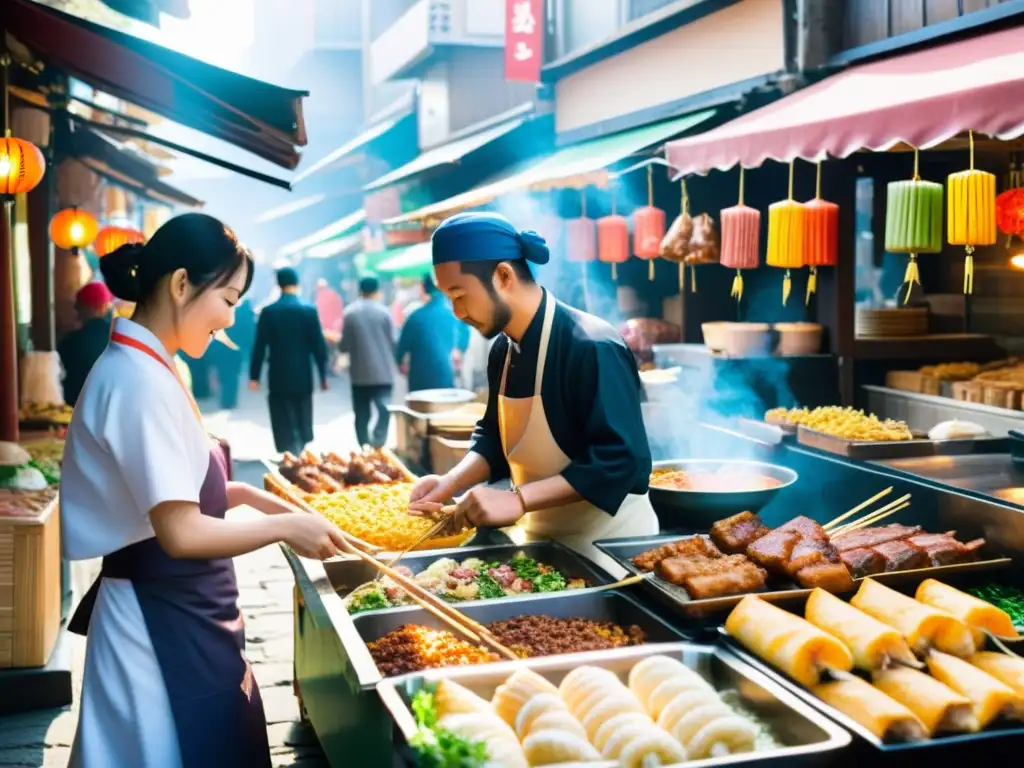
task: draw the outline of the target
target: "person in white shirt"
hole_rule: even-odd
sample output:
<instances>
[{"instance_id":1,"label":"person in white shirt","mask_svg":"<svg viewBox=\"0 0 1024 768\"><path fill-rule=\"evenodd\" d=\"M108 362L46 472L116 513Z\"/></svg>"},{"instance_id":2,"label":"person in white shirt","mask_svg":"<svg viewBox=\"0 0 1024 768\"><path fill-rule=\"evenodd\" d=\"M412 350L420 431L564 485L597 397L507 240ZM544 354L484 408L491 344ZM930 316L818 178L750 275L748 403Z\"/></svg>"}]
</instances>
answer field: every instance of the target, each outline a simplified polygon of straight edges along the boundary
<instances>
[{"instance_id":1,"label":"person in white shirt","mask_svg":"<svg viewBox=\"0 0 1024 768\"><path fill-rule=\"evenodd\" d=\"M324 518L298 511L264 491L227 480L226 457L205 433L197 407L176 372L175 355L180 351L196 359L204 353L214 334L232 324L234 308L250 284L253 266L249 253L220 221L203 214L186 214L165 222L146 245L127 245L104 257L101 267L106 283L117 297L136 304L132 319L117 318L108 348L95 364L80 394L68 433L62 471L60 512L64 555L71 560L103 558L101 575L75 612L70 629L88 637L79 721L69 764L86 768L180 768L272 765L261 699L244 651L244 627L231 558L283 540L302 556L327 558L345 544L339 530ZM245 503L266 513L264 518L242 521L224 519L227 509Z\"/></svg>"}]
</instances>

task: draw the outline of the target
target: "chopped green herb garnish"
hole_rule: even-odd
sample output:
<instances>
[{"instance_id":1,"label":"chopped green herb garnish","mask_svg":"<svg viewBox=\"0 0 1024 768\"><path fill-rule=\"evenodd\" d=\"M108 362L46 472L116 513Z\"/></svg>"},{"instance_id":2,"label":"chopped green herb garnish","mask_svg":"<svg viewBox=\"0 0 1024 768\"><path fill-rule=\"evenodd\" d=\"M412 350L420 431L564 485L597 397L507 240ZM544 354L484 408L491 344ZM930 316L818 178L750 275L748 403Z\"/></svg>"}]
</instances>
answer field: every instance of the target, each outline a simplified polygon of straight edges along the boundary
<instances>
[{"instance_id":1,"label":"chopped green herb garnish","mask_svg":"<svg viewBox=\"0 0 1024 768\"><path fill-rule=\"evenodd\" d=\"M537 592L557 592L567 589L567 583L565 578L559 571L553 571L543 574L539 574L536 578L532 579L534 586Z\"/></svg>"},{"instance_id":2,"label":"chopped green herb garnish","mask_svg":"<svg viewBox=\"0 0 1024 768\"><path fill-rule=\"evenodd\" d=\"M421 768L482 768L488 760L487 750L485 742L471 741L437 725L438 720L433 691L422 689L413 696L411 708L419 729L410 741L410 745L417 753L417 765Z\"/></svg>"},{"instance_id":3,"label":"chopped green herb garnish","mask_svg":"<svg viewBox=\"0 0 1024 768\"><path fill-rule=\"evenodd\" d=\"M1024 626L1024 591L1011 586L995 583L989 583L967 591L971 594L994 605L1009 616L1015 626L1020 627Z\"/></svg>"},{"instance_id":4,"label":"chopped green herb garnish","mask_svg":"<svg viewBox=\"0 0 1024 768\"><path fill-rule=\"evenodd\" d=\"M478 577L477 581L479 598L481 599L500 598L505 596L504 590L496 580L488 574L485 573Z\"/></svg>"}]
</instances>

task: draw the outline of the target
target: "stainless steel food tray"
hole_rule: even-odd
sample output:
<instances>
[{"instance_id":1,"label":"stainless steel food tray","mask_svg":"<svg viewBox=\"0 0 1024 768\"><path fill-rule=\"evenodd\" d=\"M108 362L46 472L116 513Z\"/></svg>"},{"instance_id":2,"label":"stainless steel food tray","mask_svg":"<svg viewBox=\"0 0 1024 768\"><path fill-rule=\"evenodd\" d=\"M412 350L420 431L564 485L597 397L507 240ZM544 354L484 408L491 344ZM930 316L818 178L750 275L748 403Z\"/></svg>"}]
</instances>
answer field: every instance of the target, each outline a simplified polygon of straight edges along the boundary
<instances>
[{"instance_id":1,"label":"stainless steel food tray","mask_svg":"<svg viewBox=\"0 0 1024 768\"><path fill-rule=\"evenodd\" d=\"M645 588L664 603L690 617L701 618L729 611L743 598L744 594L697 600L691 599L684 588L652 576L642 582ZM996 558L977 562L878 574L870 578L892 586L914 586L927 578L946 579L956 575L1003 569L1013 564L1011 558ZM656 536L611 539L594 542L597 548L620 563L625 569L634 574L644 573L631 562L631 558L643 552L673 542L694 537L675 534L662 534ZM755 593L761 598L775 603L805 600L812 590L802 588L787 582L769 578L767 590ZM861 579L854 580L855 589Z\"/></svg>"},{"instance_id":2,"label":"stainless steel food tray","mask_svg":"<svg viewBox=\"0 0 1024 768\"><path fill-rule=\"evenodd\" d=\"M553 567L570 578L584 578L592 587L611 583L615 580L607 573L591 562L558 542L546 541L521 545L471 546L411 553L402 558L398 565L409 567L415 574L424 570L437 560L451 558L460 562L469 558L479 558L489 561L508 562L516 553L521 552L538 561ZM324 562L324 568L337 593L343 598L357 587L374 579L378 571L370 564L358 557L348 556ZM507 597L456 603L461 606L513 599ZM389 608L362 612L357 615L396 610L401 608Z\"/></svg>"},{"instance_id":3,"label":"stainless steel food tray","mask_svg":"<svg viewBox=\"0 0 1024 768\"><path fill-rule=\"evenodd\" d=\"M884 743L865 728L841 712L822 701L805 688L743 648L743 647L721 627L721 633L729 650L742 660L823 713L856 736L858 746L883 753L895 763L905 765L906 761L914 759L914 751L942 749L942 765L952 765L952 761L959 758L990 760L1004 754L1015 761L1020 759L1020 751L1024 743L1024 725L1012 725L1004 721L979 733L935 737L925 741L906 743Z\"/></svg>"},{"instance_id":4,"label":"stainless steel food tray","mask_svg":"<svg viewBox=\"0 0 1024 768\"><path fill-rule=\"evenodd\" d=\"M623 593L615 591L595 592L575 591L461 604L459 610L482 625L523 615L544 615L559 618L583 618L598 621L610 621L622 626L637 625L646 632L646 644L674 642L687 638L683 633ZM412 606L389 610L356 614L350 618L364 643L372 642L403 625L414 624L440 629L448 629L447 625L422 608Z\"/></svg>"},{"instance_id":5,"label":"stainless steel food tray","mask_svg":"<svg viewBox=\"0 0 1024 768\"><path fill-rule=\"evenodd\" d=\"M932 440L924 436L902 441L867 441L849 440L800 426L797 433L797 443L831 453L857 459L868 460L907 458L916 458L928 456L953 456L1008 451L1008 441L1004 438L992 437L940 440Z\"/></svg>"},{"instance_id":6,"label":"stainless steel food tray","mask_svg":"<svg viewBox=\"0 0 1024 768\"><path fill-rule=\"evenodd\" d=\"M768 752L740 754L709 760L686 762L685 766L758 764L776 766L825 766L837 761L852 740L848 734L772 678L738 659L733 653L723 647L679 642L655 646L650 645L499 663L481 666L431 670L384 680L376 686L380 696L406 741L416 733L416 724L409 707L412 696L424 686L442 679L452 679L489 700L497 687L515 670L526 667L538 673L557 685L568 672L585 663L614 671L624 681L633 665L651 655L662 654L676 658L697 671L720 691L735 690L742 706L766 724L782 748ZM618 764L610 762L592 764L609 768Z\"/></svg>"}]
</instances>

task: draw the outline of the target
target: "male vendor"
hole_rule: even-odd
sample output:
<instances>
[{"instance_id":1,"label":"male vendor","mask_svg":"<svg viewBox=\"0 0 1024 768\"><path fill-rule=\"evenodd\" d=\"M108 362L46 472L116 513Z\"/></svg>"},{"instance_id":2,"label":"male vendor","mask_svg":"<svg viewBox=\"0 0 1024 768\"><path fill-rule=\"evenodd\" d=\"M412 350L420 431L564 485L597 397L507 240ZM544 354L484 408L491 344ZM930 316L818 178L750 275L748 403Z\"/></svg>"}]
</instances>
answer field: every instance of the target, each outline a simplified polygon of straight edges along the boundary
<instances>
[{"instance_id":1,"label":"male vendor","mask_svg":"<svg viewBox=\"0 0 1024 768\"><path fill-rule=\"evenodd\" d=\"M456 521L484 527L505 527L519 522L532 533L556 539L620 576L625 571L593 546L594 540L658 533L658 522L647 496L651 457L640 406L641 386L633 356L618 333L607 322L562 304L534 281L529 264L546 264L550 254L543 238L531 231L518 231L505 217L492 213L466 213L447 218L431 238L436 284L450 297L455 315L487 338L496 338L488 359L489 396L485 414L477 426L469 454L447 475L422 477L412 492L412 511L435 512L438 504L465 492L457 507ZM498 490L480 484L511 478L513 490Z\"/></svg>"}]
</instances>

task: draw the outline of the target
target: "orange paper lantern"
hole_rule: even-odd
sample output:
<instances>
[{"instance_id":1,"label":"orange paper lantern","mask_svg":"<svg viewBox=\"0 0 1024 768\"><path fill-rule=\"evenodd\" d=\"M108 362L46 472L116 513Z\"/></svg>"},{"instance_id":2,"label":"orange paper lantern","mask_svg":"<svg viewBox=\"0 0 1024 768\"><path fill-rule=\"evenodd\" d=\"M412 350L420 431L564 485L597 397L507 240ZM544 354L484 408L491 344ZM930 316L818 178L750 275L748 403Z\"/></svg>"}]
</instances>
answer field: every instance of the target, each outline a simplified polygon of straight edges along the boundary
<instances>
[{"instance_id":1,"label":"orange paper lantern","mask_svg":"<svg viewBox=\"0 0 1024 768\"><path fill-rule=\"evenodd\" d=\"M566 252L567 261L578 263L594 262L597 258L597 230L595 220L587 218L565 220Z\"/></svg>"},{"instance_id":2,"label":"orange paper lantern","mask_svg":"<svg viewBox=\"0 0 1024 768\"><path fill-rule=\"evenodd\" d=\"M100 230L95 239L94 249L99 257L105 256L123 245L131 243L143 243L145 239L142 233L131 228L111 226L106 226Z\"/></svg>"},{"instance_id":3,"label":"orange paper lantern","mask_svg":"<svg viewBox=\"0 0 1024 768\"><path fill-rule=\"evenodd\" d=\"M16 195L26 193L35 188L42 179L45 172L45 159L38 147L29 141L11 137L0 138L0 198L11 198Z\"/></svg>"},{"instance_id":4,"label":"orange paper lantern","mask_svg":"<svg viewBox=\"0 0 1024 768\"><path fill-rule=\"evenodd\" d=\"M630 256L629 243L629 226L626 218L615 213L597 220L597 243L598 257L600 261L613 264L622 263L628 260Z\"/></svg>"},{"instance_id":5,"label":"orange paper lantern","mask_svg":"<svg viewBox=\"0 0 1024 768\"><path fill-rule=\"evenodd\" d=\"M636 210L633 215L634 229L634 254L641 259L656 259L660 254L660 246L666 231L666 215L663 210L650 206L645 206Z\"/></svg>"},{"instance_id":6,"label":"orange paper lantern","mask_svg":"<svg viewBox=\"0 0 1024 768\"><path fill-rule=\"evenodd\" d=\"M71 207L60 211L52 218L49 227L50 238L58 248L77 254L81 248L88 247L95 239L98 232L98 223L95 217L87 211L75 207Z\"/></svg>"}]
</instances>

